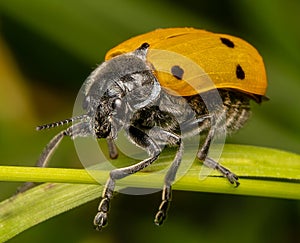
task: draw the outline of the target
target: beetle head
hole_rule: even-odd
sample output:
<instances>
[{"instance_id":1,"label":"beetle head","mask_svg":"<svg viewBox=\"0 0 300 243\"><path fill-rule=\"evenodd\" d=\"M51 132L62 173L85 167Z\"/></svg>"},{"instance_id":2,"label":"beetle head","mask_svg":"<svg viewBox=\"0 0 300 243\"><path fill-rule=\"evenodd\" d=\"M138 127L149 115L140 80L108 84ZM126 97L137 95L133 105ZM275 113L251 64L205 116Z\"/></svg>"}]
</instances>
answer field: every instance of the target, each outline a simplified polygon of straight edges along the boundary
<instances>
[{"instance_id":1,"label":"beetle head","mask_svg":"<svg viewBox=\"0 0 300 243\"><path fill-rule=\"evenodd\" d=\"M120 55L115 57L110 60L103 63L88 77L83 87L84 98L83 103L83 108L91 119L94 129L94 134L98 138L104 138L108 137L115 138L117 133L130 119L130 114L136 110L146 106L158 99L160 92L160 86L156 78L153 73L152 67L148 63L146 59L147 52L149 45L144 42L139 48L132 52Z\"/></svg>"}]
</instances>

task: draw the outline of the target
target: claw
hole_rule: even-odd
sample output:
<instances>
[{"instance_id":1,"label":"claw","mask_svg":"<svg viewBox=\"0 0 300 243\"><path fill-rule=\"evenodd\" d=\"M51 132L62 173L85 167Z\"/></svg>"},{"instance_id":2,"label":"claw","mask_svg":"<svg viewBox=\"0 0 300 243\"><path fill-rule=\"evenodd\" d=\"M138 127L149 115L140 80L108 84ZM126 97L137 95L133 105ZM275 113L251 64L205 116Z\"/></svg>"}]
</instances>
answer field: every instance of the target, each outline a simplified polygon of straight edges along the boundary
<instances>
[{"instance_id":1,"label":"claw","mask_svg":"<svg viewBox=\"0 0 300 243\"><path fill-rule=\"evenodd\" d=\"M238 180L239 180L238 176L231 172L232 171L226 170L226 173L225 171L224 176L228 179L230 183L235 185L235 187L238 187L240 184Z\"/></svg>"},{"instance_id":2,"label":"claw","mask_svg":"<svg viewBox=\"0 0 300 243\"><path fill-rule=\"evenodd\" d=\"M158 211L155 217L154 223L158 226L162 225L163 221L165 220L166 216L164 212L160 210L161 211Z\"/></svg>"},{"instance_id":3,"label":"claw","mask_svg":"<svg viewBox=\"0 0 300 243\"><path fill-rule=\"evenodd\" d=\"M96 230L101 231L103 227L105 227L107 224L107 213L103 212L98 212L95 217L94 220L94 225Z\"/></svg>"},{"instance_id":4,"label":"claw","mask_svg":"<svg viewBox=\"0 0 300 243\"><path fill-rule=\"evenodd\" d=\"M217 163L215 168L225 177L226 177L231 184L235 184L235 187L237 187L241 184L238 181L239 179L237 175L230 171L230 170L219 164L218 165Z\"/></svg>"},{"instance_id":5,"label":"claw","mask_svg":"<svg viewBox=\"0 0 300 243\"><path fill-rule=\"evenodd\" d=\"M227 179L229 180L231 184L235 184L235 187L238 187L240 184L238 180L239 180L238 176L231 172L230 173L226 175Z\"/></svg>"},{"instance_id":6,"label":"claw","mask_svg":"<svg viewBox=\"0 0 300 243\"><path fill-rule=\"evenodd\" d=\"M108 217L107 213L109 210L109 204L110 200L107 198L103 198L100 203L98 208L98 212L95 217L94 220L94 225L96 230L101 231L103 227L105 227L107 225L107 221Z\"/></svg>"},{"instance_id":7,"label":"claw","mask_svg":"<svg viewBox=\"0 0 300 243\"><path fill-rule=\"evenodd\" d=\"M154 223L158 226L162 225L162 224L166 218L168 209L169 207L170 201L166 200L165 200L161 202L159 209L155 217Z\"/></svg>"}]
</instances>

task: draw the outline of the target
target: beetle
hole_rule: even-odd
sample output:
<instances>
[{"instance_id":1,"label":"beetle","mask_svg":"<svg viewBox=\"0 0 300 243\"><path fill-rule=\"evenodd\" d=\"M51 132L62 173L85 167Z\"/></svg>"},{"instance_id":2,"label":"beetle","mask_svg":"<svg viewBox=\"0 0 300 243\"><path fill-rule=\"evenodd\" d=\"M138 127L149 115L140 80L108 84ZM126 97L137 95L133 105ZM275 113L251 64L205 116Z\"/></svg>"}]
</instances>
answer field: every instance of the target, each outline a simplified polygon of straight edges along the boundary
<instances>
[{"instance_id":1,"label":"beetle","mask_svg":"<svg viewBox=\"0 0 300 243\"><path fill-rule=\"evenodd\" d=\"M217 170L235 186L239 185L238 176L207 155L213 138L218 135L220 124L224 121L228 134L239 130L250 117L250 100L260 103L265 99L267 84L266 74L263 61L256 49L242 39L228 35L211 33L207 31L190 28L170 28L160 29L135 37L124 42L109 51L105 57L105 61L94 70L84 83L83 94L84 98L82 106L85 113L76 117L40 126L36 130L43 130L72 122L73 124L56 135L48 144L43 151L36 165L42 167L47 166L50 157L63 137L67 136L72 138L92 136L99 139L103 138L107 140L109 153L111 158L117 158L118 152L114 141L118 136L118 132L123 129L126 133L130 142L143 149L148 153L149 157L133 165L112 170L106 183L94 222L95 228L100 230L107 225L110 202L113 196L116 181L137 172L142 170L156 161L162 151L161 144L178 147L174 159L165 177L161 203L155 218L155 223L160 226L165 220L171 199L171 190L184 150L183 135L194 136L200 133L205 135L202 141L196 156L205 166ZM164 59L150 54L153 49L163 50L183 55L203 69L205 74L212 80L214 86L204 85L196 77L187 81L192 66L185 63L177 63L177 59ZM216 89L222 100L221 107L214 103L214 93ZM168 74L159 67L165 64ZM207 99L213 111L208 110ZM182 126L186 129L184 134L181 130ZM219 118L225 115L225 121Z\"/></svg>"}]
</instances>

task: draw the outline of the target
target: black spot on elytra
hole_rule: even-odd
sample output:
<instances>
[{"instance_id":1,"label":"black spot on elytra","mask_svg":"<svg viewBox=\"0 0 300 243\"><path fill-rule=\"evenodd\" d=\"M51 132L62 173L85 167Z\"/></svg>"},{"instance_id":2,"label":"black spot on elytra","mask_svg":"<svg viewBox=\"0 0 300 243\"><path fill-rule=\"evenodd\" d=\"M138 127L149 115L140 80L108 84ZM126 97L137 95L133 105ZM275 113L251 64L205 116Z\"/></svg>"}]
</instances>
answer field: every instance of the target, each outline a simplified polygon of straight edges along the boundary
<instances>
[{"instance_id":1,"label":"black spot on elytra","mask_svg":"<svg viewBox=\"0 0 300 243\"><path fill-rule=\"evenodd\" d=\"M235 45L234 44L231 40L227 39L228 38L221 37L220 39L223 44L230 48L234 48Z\"/></svg>"},{"instance_id":2,"label":"black spot on elytra","mask_svg":"<svg viewBox=\"0 0 300 243\"><path fill-rule=\"evenodd\" d=\"M180 80L182 80L184 72L184 71L180 66L176 65L174 66L172 66L171 71L172 75L176 78Z\"/></svg>"},{"instance_id":3,"label":"black spot on elytra","mask_svg":"<svg viewBox=\"0 0 300 243\"><path fill-rule=\"evenodd\" d=\"M242 80L245 79L245 73L240 65L238 64L236 68L236 76L237 78Z\"/></svg>"}]
</instances>

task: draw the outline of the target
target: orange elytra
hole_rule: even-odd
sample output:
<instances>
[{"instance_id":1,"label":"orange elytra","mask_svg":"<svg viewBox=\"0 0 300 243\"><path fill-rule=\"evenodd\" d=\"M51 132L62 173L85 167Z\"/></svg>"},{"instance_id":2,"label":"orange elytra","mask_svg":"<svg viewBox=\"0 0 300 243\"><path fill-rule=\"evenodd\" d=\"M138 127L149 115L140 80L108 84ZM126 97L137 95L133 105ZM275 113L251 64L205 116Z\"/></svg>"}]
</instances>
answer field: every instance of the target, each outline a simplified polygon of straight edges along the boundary
<instances>
[{"instance_id":1,"label":"orange elytra","mask_svg":"<svg viewBox=\"0 0 300 243\"><path fill-rule=\"evenodd\" d=\"M160 50L175 53L189 59L200 67L205 74L209 76L213 83L215 88L225 88L234 89L258 97L264 97L266 92L267 84L266 72L263 60L257 50L247 42L240 38L229 35L213 33L203 30L191 28L169 28L165 29L158 29L132 38L127 40L108 51L104 60L108 60L115 56L133 51L146 42L150 45L147 61L151 63L154 69L155 74L163 88L174 95L189 96L204 92L214 87L201 84L197 78L191 79L190 71L191 67L190 62L182 62L179 64L177 58L170 58L167 62L165 58L160 62L160 56L152 53L151 50ZM161 72L162 68L162 63L169 69L169 73Z\"/></svg>"}]
</instances>

